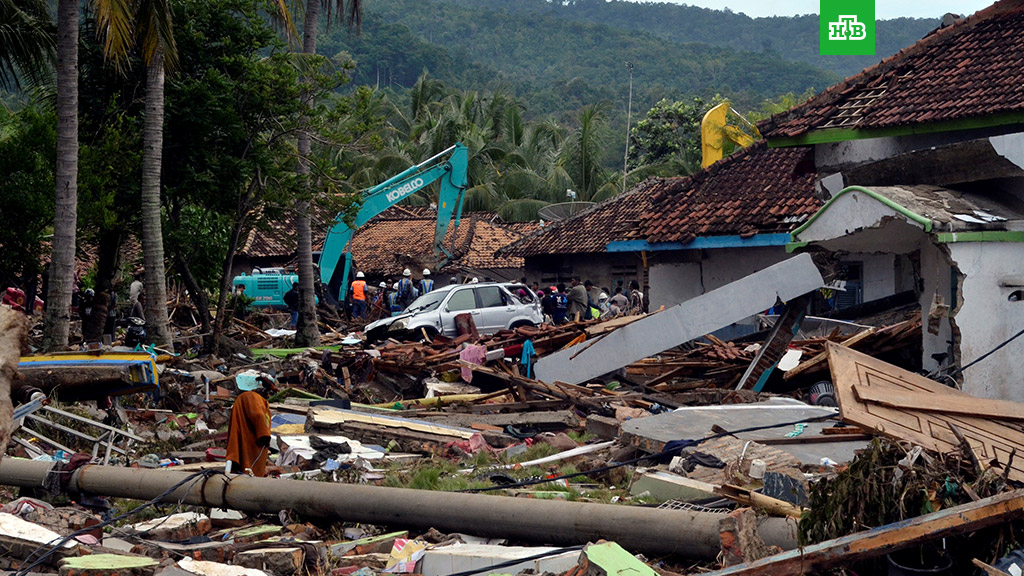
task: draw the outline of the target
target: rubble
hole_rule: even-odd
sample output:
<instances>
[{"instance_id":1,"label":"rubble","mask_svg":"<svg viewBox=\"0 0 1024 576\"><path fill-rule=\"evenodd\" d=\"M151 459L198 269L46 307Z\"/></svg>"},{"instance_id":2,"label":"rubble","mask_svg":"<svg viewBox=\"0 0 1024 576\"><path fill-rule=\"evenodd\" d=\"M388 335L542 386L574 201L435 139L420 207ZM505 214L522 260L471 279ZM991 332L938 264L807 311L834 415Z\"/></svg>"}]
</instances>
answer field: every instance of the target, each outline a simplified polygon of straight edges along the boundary
<instances>
[{"instance_id":1,"label":"rubble","mask_svg":"<svg viewBox=\"0 0 1024 576\"><path fill-rule=\"evenodd\" d=\"M933 538L908 526L927 526L952 537L1017 518L1019 505L1007 493L1018 479L1016 406L967 396L864 354L887 357L914 346L922 326L917 318L880 326L834 325L811 318L774 319L762 333L729 342L708 333L652 354L611 354L602 348L638 333L652 320L672 318L669 310L650 315L502 330L493 334L365 343L357 329L325 328L323 349L294 349L260 313L230 329L241 344L230 354L167 355L143 353L160 385L126 390L108 407L39 397L15 411L20 425L9 453L38 460L0 459L0 484L48 490L9 503L10 520L43 531L30 538L13 528L0 537L10 556L3 568L72 574L125 572L159 576L419 573L440 575L479 569L515 575L527 569L561 575L640 573L787 573L797 565L830 569L840 558L859 563ZM231 405L248 380L272 382L268 478L223 474ZM854 477L903 455L891 485L933 497L911 501ZM602 363L565 379L546 377L545 364L600 353ZM927 436L864 416L895 413L931 423ZM124 498L165 503L123 514ZM65 538L63 548L40 562L36 548ZM889 535L879 541L862 534L866 526ZM856 512L867 507L887 512L871 519ZM933 516L966 505L963 516ZM999 559L974 547L980 563ZM111 353L101 348L83 356L95 360ZM876 436L916 445L879 444ZM86 495L69 507L63 494ZM531 366L519 360L532 347Z\"/></svg>"}]
</instances>

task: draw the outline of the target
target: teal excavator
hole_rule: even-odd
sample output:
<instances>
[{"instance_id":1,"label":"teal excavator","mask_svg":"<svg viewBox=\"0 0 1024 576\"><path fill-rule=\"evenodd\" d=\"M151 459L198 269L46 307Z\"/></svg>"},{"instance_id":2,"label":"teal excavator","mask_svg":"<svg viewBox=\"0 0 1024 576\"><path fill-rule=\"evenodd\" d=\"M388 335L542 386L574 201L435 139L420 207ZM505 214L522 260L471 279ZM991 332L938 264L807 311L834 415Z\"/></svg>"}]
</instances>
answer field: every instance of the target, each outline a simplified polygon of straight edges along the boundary
<instances>
[{"instance_id":1,"label":"teal excavator","mask_svg":"<svg viewBox=\"0 0 1024 576\"><path fill-rule=\"evenodd\" d=\"M437 207L437 219L433 244L434 255L439 261L437 268L441 268L453 257L453 253L445 248L443 244L454 215L453 242L460 222L465 191L467 187L468 149L459 142L453 146L373 187L363 191L361 206L351 224L345 222L341 213L335 218L336 223L327 233L319 259L320 281L326 284L331 295L342 301L347 294L353 258L348 246L355 231L375 216L436 181L441 181ZM268 274L255 271L252 276L241 275L234 279L234 285L246 284L246 295L255 298L256 306L284 306L280 295L262 294L260 285L278 287L288 282L272 282ZM277 276L281 271L275 270L270 274ZM289 278L298 278L291 274Z\"/></svg>"}]
</instances>

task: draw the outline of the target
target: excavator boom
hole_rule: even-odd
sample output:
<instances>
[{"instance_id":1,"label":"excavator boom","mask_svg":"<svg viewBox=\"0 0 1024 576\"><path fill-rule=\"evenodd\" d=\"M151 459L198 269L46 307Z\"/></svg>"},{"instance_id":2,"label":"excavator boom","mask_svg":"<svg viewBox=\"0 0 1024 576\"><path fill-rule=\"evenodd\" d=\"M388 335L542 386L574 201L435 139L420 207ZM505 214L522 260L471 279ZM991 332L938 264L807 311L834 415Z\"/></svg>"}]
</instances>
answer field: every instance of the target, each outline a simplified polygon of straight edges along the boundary
<instances>
[{"instance_id":1,"label":"excavator boom","mask_svg":"<svg viewBox=\"0 0 1024 576\"><path fill-rule=\"evenodd\" d=\"M440 191L437 208L437 219L433 244L434 255L440 260L439 269L454 255L442 245L454 215L454 228L456 232L460 222L465 191L467 187L468 151L460 142L440 153L363 192L361 206L351 225L343 221L341 213L336 218L336 224L328 231L319 260L321 281L327 284L332 294L342 300L346 295L353 257L347 248L355 230L390 207L436 181L440 180Z\"/></svg>"}]
</instances>

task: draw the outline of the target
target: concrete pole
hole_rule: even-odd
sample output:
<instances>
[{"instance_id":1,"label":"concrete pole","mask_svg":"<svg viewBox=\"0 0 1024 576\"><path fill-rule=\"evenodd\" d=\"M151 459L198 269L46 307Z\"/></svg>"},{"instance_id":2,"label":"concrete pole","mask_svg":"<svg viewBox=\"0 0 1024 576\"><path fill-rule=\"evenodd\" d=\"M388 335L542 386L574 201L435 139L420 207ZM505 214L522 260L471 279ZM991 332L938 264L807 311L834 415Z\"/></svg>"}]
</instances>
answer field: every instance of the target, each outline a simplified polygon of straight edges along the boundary
<instances>
[{"instance_id":1,"label":"concrete pole","mask_svg":"<svg viewBox=\"0 0 1024 576\"><path fill-rule=\"evenodd\" d=\"M166 496L162 501L232 509L248 512L276 513L287 508L300 516L426 530L432 527L444 532L463 532L486 537L500 537L537 544L574 545L605 539L616 542L631 552L652 555L675 555L712 560L720 552L719 524L722 514L631 506L530 499L483 495L241 476L226 477L220 473L205 480L200 476ZM109 467L89 465L74 472L68 489L73 492L146 500L153 499L186 477L183 472ZM0 485L40 488L50 463L10 458L0 459ZM796 548L796 524L791 520L767 517L759 526L759 533L767 543L787 550Z\"/></svg>"}]
</instances>

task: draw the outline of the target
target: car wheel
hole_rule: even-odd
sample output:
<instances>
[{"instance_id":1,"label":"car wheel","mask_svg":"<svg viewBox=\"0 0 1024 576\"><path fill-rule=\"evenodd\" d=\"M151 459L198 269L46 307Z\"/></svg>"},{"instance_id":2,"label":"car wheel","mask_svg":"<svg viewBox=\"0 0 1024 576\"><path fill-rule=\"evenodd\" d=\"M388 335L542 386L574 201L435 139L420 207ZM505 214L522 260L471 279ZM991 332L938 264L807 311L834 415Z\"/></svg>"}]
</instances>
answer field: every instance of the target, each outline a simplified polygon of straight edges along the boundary
<instances>
[{"instance_id":1,"label":"car wheel","mask_svg":"<svg viewBox=\"0 0 1024 576\"><path fill-rule=\"evenodd\" d=\"M433 340L439 333L435 328L429 327L425 327L416 330L415 333L422 338L425 331L427 338Z\"/></svg>"},{"instance_id":2,"label":"car wheel","mask_svg":"<svg viewBox=\"0 0 1024 576\"><path fill-rule=\"evenodd\" d=\"M513 323L509 328L513 330L520 327L533 327L536 325L529 321L522 320Z\"/></svg>"}]
</instances>

